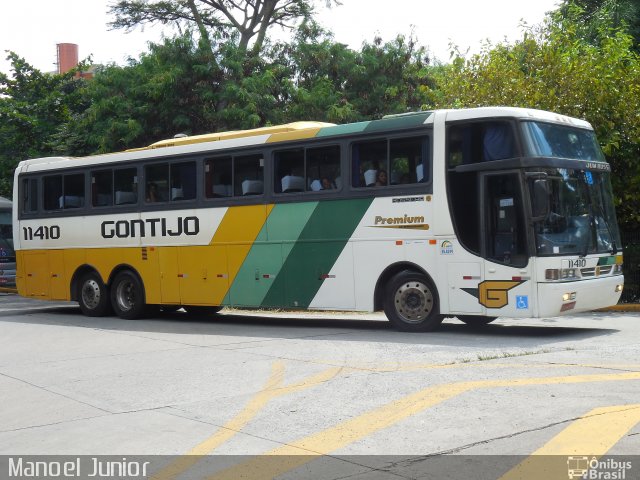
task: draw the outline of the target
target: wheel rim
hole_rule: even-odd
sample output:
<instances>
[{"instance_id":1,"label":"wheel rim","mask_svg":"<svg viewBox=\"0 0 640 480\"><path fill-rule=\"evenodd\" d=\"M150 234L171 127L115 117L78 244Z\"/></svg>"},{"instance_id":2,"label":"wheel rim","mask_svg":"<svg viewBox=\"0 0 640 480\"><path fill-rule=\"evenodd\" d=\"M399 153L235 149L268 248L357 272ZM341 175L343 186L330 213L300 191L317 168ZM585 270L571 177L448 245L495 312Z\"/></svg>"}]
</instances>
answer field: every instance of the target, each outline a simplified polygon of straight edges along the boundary
<instances>
[{"instance_id":1,"label":"wheel rim","mask_svg":"<svg viewBox=\"0 0 640 480\"><path fill-rule=\"evenodd\" d=\"M412 281L410 282L404 282L396 291L394 298L396 311L403 320L408 323L419 323L425 320L429 315L433 309L433 296L429 288L425 283L418 281Z\"/></svg>"},{"instance_id":2,"label":"wheel rim","mask_svg":"<svg viewBox=\"0 0 640 480\"><path fill-rule=\"evenodd\" d=\"M97 281L93 279L88 279L90 280L85 281L82 287L82 300L84 305L88 308L92 310L96 308L99 304L101 299L101 290L100 286Z\"/></svg>"},{"instance_id":3,"label":"wheel rim","mask_svg":"<svg viewBox=\"0 0 640 480\"><path fill-rule=\"evenodd\" d=\"M125 280L118 283L116 290L116 299L118 306L121 311L129 311L135 306L136 302L136 296L135 287L132 281L128 280Z\"/></svg>"}]
</instances>

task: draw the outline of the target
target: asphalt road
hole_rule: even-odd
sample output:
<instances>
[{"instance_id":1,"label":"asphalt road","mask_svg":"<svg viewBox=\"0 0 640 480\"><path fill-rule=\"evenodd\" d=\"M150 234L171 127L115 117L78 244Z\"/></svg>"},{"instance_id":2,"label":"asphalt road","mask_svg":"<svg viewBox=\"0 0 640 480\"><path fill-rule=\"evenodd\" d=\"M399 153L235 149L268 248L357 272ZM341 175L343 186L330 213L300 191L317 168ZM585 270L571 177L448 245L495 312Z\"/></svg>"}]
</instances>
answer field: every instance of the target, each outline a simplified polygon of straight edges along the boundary
<instances>
[{"instance_id":1,"label":"asphalt road","mask_svg":"<svg viewBox=\"0 0 640 480\"><path fill-rule=\"evenodd\" d=\"M593 313L539 320L501 319L476 331L455 320L447 320L438 332L414 334L393 331L382 315L312 314L223 311L218 317L193 319L180 312L137 321L83 317L76 305L44 303L3 294L0 299L0 456L0 478L5 478L7 459L27 455L112 455L117 456L156 455L151 469L156 478L565 478L572 461L640 454L640 313ZM629 457L634 465L624 465L625 479L640 478L640 457ZM601 464L599 470L618 467Z\"/></svg>"}]
</instances>

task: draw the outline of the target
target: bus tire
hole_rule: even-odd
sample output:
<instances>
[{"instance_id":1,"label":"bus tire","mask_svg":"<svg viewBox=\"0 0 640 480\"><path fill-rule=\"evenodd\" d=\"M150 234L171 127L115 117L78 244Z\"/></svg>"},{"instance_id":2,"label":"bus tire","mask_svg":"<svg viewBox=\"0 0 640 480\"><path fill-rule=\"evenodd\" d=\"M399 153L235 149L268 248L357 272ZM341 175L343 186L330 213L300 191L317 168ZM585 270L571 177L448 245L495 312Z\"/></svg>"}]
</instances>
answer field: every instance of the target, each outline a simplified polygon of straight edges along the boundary
<instances>
[{"instance_id":1,"label":"bus tire","mask_svg":"<svg viewBox=\"0 0 640 480\"><path fill-rule=\"evenodd\" d=\"M489 317L477 315L461 315L456 317L463 322L469 326L473 327L477 327L486 325L494 321L498 317Z\"/></svg>"},{"instance_id":2,"label":"bus tire","mask_svg":"<svg viewBox=\"0 0 640 480\"><path fill-rule=\"evenodd\" d=\"M114 310L118 317L125 319L135 319L140 318L146 313L145 295L142 283L136 274L129 270L124 270L116 275L111 286L111 302Z\"/></svg>"},{"instance_id":3,"label":"bus tire","mask_svg":"<svg viewBox=\"0 0 640 480\"><path fill-rule=\"evenodd\" d=\"M213 306L191 305L185 305L183 307L187 314L194 317L198 317L211 316L217 314L224 307L220 306Z\"/></svg>"},{"instance_id":4,"label":"bus tire","mask_svg":"<svg viewBox=\"0 0 640 480\"><path fill-rule=\"evenodd\" d=\"M77 298L81 310L84 315L92 317L98 317L105 316L111 313L111 307L108 288L103 282L100 276L97 272L92 271L84 274L80 279L78 286Z\"/></svg>"},{"instance_id":5,"label":"bus tire","mask_svg":"<svg viewBox=\"0 0 640 480\"><path fill-rule=\"evenodd\" d=\"M439 312L439 306L437 290L431 281L426 275L413 271L402 271L391 278L386 287L384 295L384 310L387 317L394 327L399 330L413 332L435 330L442 322L444 317Z\"/></svg>"}]
</instances>

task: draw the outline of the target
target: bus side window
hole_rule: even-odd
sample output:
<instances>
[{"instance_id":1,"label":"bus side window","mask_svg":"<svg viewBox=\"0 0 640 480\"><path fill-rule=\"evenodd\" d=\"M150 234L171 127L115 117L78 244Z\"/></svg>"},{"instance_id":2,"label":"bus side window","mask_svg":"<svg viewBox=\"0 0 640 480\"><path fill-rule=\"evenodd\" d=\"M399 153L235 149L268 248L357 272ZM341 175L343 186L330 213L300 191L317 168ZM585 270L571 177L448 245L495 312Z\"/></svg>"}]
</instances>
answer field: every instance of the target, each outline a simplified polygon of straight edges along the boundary
<instances>
[{"instance_id":1,"label":"bus side window","mask_svg":"<svg viewBox=\"0 0 640 480\"><path fill-rule=\"evenodd\" d=\"M169 164L156 164L145 167L145 200L147 203L166 202L169 198Z\"/></svg>"},{"instance_id":2,"label":"bus side window","mask_svg":"<svg viewBox=\"0 0 640 480\"><path fill-rule=\"evenodd\" d=\"M514 138L511 123L504 121L492 121L490 122L473 122L466 124L451 126L448 130L448 169L461 165L512 158L516 155Z\"/></svg>"},{"instance_id":3,"label":"bus side window","mask_svg":"<svg viewBox=\"0 0 640 480\"><path fill-rule=\"evenodd\" d=\"M353 171L352 184L353 187L369 187L376 186L379 171L387 171L387 140L376 140L374 141L367 141L354 143L352 147L352 173Z\"/></svg>"},{"instance_id":4,"label":"bus side window","mask_svg":"<svg viewBox=\"0 0 640 480\"><path fill-rule=\"evenodd\" d=\"M206 198L210 198L229 197L233 196L232 179L232 157L223 157L221 158L209 159L205 160L204 168L205 174L205 194Z\"/></svg>"},{"instance_id":5,"label":"bus side window","mask_svg":"<svg viewBox=\"0 0 640 480\"><path fill-rule=\"evenodd\" d=\"M172 164L170 168L170 180L171 184L170 195L170 200L172 201L191 200L196 198L196 166L195 162L181 162Z\"/></svg>"},{"instance_id":6,"label":"bus side window","mask_svg":"<svg viewBox=\"0 0 640 480\"><path fill-rule=\"evenodd\" d=\"M53 176L45 176L43 179L44 210L51 211L60 209L60 199L63 193L62 179L62 175L57 175Z\"/></svg>"},{"instance_id":7,"label":"bus side window","mask_svg":"<svg viewBox=\"0 0 640 480\"><path fill-rule=\"evenodd\" d=\"M307 189L311 191L330 190L340 190L342 187L340 167L340 146L326 146L328 147L310 148L306 150L306 179Z\"/></svg>"},{"instance_id":8,"label":"bus side window","mask_svg":"<svg viewBox=\"0 0 640 480\"><path fill-rule=\"evenodd\" d=\"M57 175L49 176L44 177L44 186L43 190L44 198L44 209L49 211L73 208L79 208L84 206L84 174Z\"/></svg>"},{"instance_id":9,"label":"bus side window","mask_svg":"<svg viewBox=\"0 0 640 480\"><path fill-rule=\"evenodd\" d=\"M403 184L426 183L430 181L430 166L428 160L428 137L411 137L407 138L393 139L390 142L390 165L389 184L394 185Z\"/></svg>"},{"instance_id":10,"label":"bus side window","mask_svg":"<svg viewBox=\"0 0 640 480\"><path fill-rule=\"evenodd\" d=\"M135 168L114 169L114 193L115 205L133 204L137 203L138 187L137 169Z\"/></svg>"},{"instance_id":11,"label":"bus side window","mask_svg":"<svg viewBox=\"0 0 640 480\"><path fill-rule=\"evenodd\" d=\"M22 182L22 213L32 213L38 210L38 179L24 179Z\"/></svg>"},{"instance_id":12,"label":"bus side window","mask_svg":"<svg viewBox=\"0 0 640 480\"><path fill-rule=\"evenodd\" d=\"M249 155L234 157L233 161L234 171L234 193L236 196L255 195L259 195L263 194L264 188L264 160L262 154Z\"/></svg>"},{"instance_id":13,"label":"bus side window","mask_svg":"<svg viewBox=\"0 0 640 480\"><path fill-rule=\"evenodd\" d=\"M292 149L274 152L275 169L274 188L274 193L284 193L305 192L305 158L303 149Z\"/></svg>"},{"instance_id":14,"label":"bus side window","mask_svg":"<svg viewBox=\"0 0 640 480\"><path fill-rule=\"evenodd\" d=\"M92 172L91 183L91 189L92 205L97 207L104 206L109 206L113 204L113 174L112 170L103 170L103 171Z\"/></svg>"}]
</instances>

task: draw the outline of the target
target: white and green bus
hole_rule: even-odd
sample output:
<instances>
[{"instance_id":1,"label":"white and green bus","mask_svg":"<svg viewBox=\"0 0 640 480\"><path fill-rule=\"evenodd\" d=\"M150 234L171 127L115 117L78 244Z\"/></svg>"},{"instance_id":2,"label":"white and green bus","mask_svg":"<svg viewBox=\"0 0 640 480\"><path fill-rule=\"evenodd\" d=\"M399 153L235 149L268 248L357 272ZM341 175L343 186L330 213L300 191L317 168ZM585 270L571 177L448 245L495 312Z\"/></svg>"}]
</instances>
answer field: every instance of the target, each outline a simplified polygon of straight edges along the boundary
<instances>
[{"instance_id":1,"label":"white and green bus","mask_svg":"<svg viewBox=\"0 0 640 480\"><path fill-rule=\"evenodd\" d=\"M383 310L396 329L419 332L437 327L445 317L455 317L469 324L483 325L500 316L538 318L590 310L616 304L623 288L621 245L610 184L610 170L588 122L538 110L494 107L487 108L429 111L386 117L380 120L342 125L310 122L165 140L142 149L80 158L56 157L22 161L15 171L13 220L19 294L34 298L77 301L85 315L100 316L114 312L122 318L136 318L155 308L212 314L223 307L366 311Z\"/></svg>"}]
</instances>

